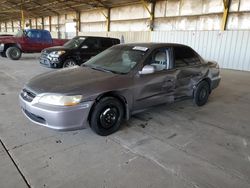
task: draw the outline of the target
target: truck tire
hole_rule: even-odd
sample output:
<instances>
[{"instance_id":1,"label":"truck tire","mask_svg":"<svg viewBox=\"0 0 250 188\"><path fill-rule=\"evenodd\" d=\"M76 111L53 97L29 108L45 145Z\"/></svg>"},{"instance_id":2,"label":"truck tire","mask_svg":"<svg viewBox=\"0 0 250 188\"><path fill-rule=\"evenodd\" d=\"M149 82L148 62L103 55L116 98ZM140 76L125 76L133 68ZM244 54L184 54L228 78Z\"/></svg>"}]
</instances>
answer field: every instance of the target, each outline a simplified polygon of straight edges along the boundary
<instances>
[{"instance_id":1,"label":"truck tire","mask_svg":"<svg viewBox=\"0 0 250 188\"><path fill-rule=\"evenodd\" d=\"M9 59L14 60L19 60L21 57L22 53L20 49L16 47L10 47L6 50L6 54Z\"/></svg>"},{"instance_id":2,"label":"truck tire","mask_svg":"<svg viewBox=\"0 0 250 188\"><path fill-rule=\"evenodd\" d=\"M0 56L5 58L6 57L7 57L5 52L1 52L0 55Z\"/></svg>"}]
</instances>

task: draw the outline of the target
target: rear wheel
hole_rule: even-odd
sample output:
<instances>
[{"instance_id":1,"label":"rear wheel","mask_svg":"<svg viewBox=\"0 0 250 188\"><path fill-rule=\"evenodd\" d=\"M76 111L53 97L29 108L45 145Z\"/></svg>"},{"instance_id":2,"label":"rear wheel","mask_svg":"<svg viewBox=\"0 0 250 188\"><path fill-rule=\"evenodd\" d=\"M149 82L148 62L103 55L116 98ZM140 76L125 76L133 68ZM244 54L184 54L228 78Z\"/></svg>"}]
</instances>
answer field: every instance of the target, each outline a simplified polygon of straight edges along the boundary
<instances>
[{"instance_id":1,"label":"rear wheel","mask_svg":"<svg viewBox=\"0 0 250 188\"><path fill-rule=\"evenodd\" d=\"M194 95L194 103L198 106L204 106L202 105L206 104L207 101L209 96L210 91L208 82L204 81L202 81L202 83L201 81L195 90Z\"/></svg>"},{"instance_id":2,"label":"rear wheel","mask_svg":"<svg viewBox=\"0 0 250 188\"><path fill-rule=\"evenodd\" d=\"M75 61L72 59L68 59L64 61L66 62L63 63L63 68L72 67L77 65Z\"/></svg>"},{"instance_id":3,"label":"rear wheel","mask_svg":"<svg viewBox=\"0 0 250 188\"><path fill-rule=\"evenodd\" d=\"M10 47L6 50L6 54L9 59L15 60L19 60L21 57L22 53L20 49L16 47Z\"/></svg>"},{"instance_id":4,"label":"rear wheel","mask_svg":"<svg viewBox=\"0 0 250 188\"><path fill-rule=\"evenodd\" d=\"M94 109L91 115L90 123L91 129L99 135L104 136L110 135L118 130L119 130L122 121L124 116L124 111L122 103L117 99L113 97L106 97L102 99L94 106Z\"/></svg>"}]
</instances>

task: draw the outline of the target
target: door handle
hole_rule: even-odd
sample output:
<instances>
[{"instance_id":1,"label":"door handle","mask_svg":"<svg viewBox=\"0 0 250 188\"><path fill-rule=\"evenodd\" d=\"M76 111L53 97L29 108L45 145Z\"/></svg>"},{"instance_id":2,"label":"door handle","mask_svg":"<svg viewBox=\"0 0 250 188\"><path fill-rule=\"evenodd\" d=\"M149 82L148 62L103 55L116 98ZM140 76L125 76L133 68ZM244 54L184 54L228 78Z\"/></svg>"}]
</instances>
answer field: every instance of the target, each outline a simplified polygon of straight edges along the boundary
<instances>
[{"instance_id":1,"label":"door handle","mask_svg":"<svg viewBox=\"0 0 250 188\"><path fill-rule=\"evenodd\" d=\"M168 79L167 82L173 82L175 80L173 79Z\"/></svg>"}]
</instances>

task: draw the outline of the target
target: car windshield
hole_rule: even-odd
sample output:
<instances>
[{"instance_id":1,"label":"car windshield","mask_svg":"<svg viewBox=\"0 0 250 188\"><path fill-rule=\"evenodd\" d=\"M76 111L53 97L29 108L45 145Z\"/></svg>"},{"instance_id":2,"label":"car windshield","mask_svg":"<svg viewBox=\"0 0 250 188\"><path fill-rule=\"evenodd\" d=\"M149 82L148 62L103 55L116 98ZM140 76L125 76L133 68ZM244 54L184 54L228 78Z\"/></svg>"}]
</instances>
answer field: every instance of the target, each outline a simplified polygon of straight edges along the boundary
<instances>
[{"instance_id":1,"label":"car windshield","mask_svg":"<svg viewBox=\"0 0 250 188\"><path fill-rule=\"evenodd\" d=\"M15 36L18 37L23 37L21 36L25 35L25 30L19 30L16 34Z\"/></svg>"},{"instance_id":2,"label":"car windshield","mask_svg":"<svg viewBox=\"0 0 250 188\"><path fill-rule=\"evenodd\" d=\"M86 38L82 37L78 37L74 38L64 44L63 46L70 49L78 48Z\"/></svg>"},{"instance_id":3,"label":"car windshield","mask_svg":"<svg viewBox=\"0 0 250 188\"><path fill-rule=\"evenodd\" d=\"M88 67L102 71L110 72L120 74L126 74L130 72L141 60L145 54L146 52L147 51L138 50L134 47L128 46L124 47L120 47L110 48L99 54L91 59L82 65Z\"/></svg>"}]
</instances>

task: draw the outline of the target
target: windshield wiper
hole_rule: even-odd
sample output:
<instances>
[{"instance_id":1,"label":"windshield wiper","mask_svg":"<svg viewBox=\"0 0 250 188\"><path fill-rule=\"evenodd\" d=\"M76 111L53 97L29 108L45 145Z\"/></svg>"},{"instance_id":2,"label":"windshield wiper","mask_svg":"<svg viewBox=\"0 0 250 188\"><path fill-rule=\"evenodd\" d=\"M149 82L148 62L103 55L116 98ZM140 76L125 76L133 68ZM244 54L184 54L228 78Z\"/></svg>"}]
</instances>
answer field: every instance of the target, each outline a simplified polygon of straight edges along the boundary
<instances>
[{"instance_id":1,"label":"windshield wiper","mask_svg":"<svg viewBox=\"0 0 250 188\"><path fill-rule=\"evenodd\" d=\"M93 67L89 66L90 68L96 70L104 72L111 72L112 74L112 71L99 67Z\"/></svg>"},{"instance_id":2,"label":"windshield wiper","mask_svg":"<svg viewBox=\"0 0 250 188\"><path fill-rule=\"evenodd\" d=\"M92 69L104 72L107 72L117 74L127 74L125 73L124 73L112 70L106 69L102 67L95 66L91 66L84 64L80 65L83 67L88 67Z\"/></svg>"}]
</instances>

